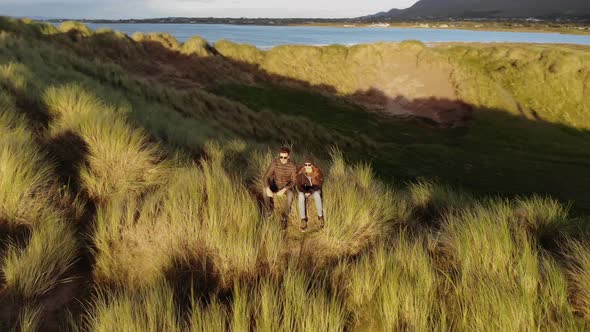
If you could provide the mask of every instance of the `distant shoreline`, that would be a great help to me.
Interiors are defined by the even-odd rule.
[[[250,19],[242,18],[238,19],[228,18],[160,18],[155,19],[95,20],[75,20],[83,23],[102,24],[209,24],[213,25],[219,24],[253,26],[308,27],[367,28],[404,28],[450,30],[470,30],[474,31],[552,33],[583,35],[590,35],[590,21],[545,21],[533,19],[497,20],[479,19],[469,20],[428,20],[396,21],[392,22],[366,21],[358,19]],[[59,23],[68,20],[64,19],[52,19],[45,22]]]
[[[354,25],[336,24],[321,24],[307,24],[287,25],[290,26],[303,26],[326,27],[351,28],[396,28],[419,29],[448,30],[461,30],[478,31],[501,32],[515,32],[538,33],[554,33],[563,34],[586,35],[590,35],[590,26],[576,27],[543,28],[537,27],[497,27],[481,25],[483,26],[460,25],[445,23],[435,24],[437,23],[407,24],[390,24],[387,26],[382,26],[374,24],[358,24]]]

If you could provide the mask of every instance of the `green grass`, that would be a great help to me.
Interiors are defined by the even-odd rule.
[[[563,124],[574,128],[588,129],[588,113],[590,102],[585,94],[588,84],[590,57],[587,50],[578,50],[561,46],[514,46],[503,45],[497,46],[462,47],[458,46],[440,50],[444,54],[448,54],[450,60],[458,63],[461,70],[457,74],[457,79],[462,96],[466,101],[479,105],[504,109],[515,114],[523,114],[530,119],[540,118],[544,121]],[[468,84],[475,81],[478,85]]]
[[[0,228],[4,233],[0,239],[0,329],[44,330],[67,326],[76,331],[391,331],[584,330],[590,327],[587,234],[583,211],[588,205],[586,118],[559,94],[543,97],[548,109],[538,109],[546,121],[519,118],[509,108],[498,109],[498,85],[535,78],[542,65],[526,62],[537,48],[500,47],[494,51],[471,48],[427,49],[417,42],[351,47],[287,47],[265,53],[247,46],[220,43],[214,48],[225,56],[260,65],[270,71],[284,70],[285,79],[303,79],[312,85],[337,81],[336,92],[269,80],[252,85],[234,83],[187,90],[148,80],[103,54],[124,50],[120,57],[144,55],[150,42],[162,44],[168,51],[194,54],[185,61],[204,61],[202,50],[212,51],[200,38],[182,46],[167,35],[135,36],[136,41],[109,31],[92,31],[71,22],[55,30],[37,23],[0,19]],[[425,121],[392,119],[365,111],[345,95],[373,78],[375,67],[358,73],[359,82],[342,82],[350,73],[337,62],[356,58],[361,69],[373,60],[362,55],[388,51],[415,55],[424,66],[448,65],[446,57],[459,54],[470,61],[455,77],[462,96],[479,108],[467,128],[441,128]],[[280,230],[279,211],[265,217],[260,207],[262,176],[278,146],[290,145],[298,162],[305,153],[314,153],[327,178],[324,189],[326,228],[318,230],[315,209],[310,209],[310,230],[301,233],[297,208],[293,207],[286,232]],[[556,81],[547,75],[550,88],[561,82],[575,91],[579,79],[570,75],[585,55],[559,49],[538,60],[561,77]],[[522,74],[477,76],[504,61],[503,55],[517,58]],[[294,66],[280,67],[291,60],[318,70],[312,80]],[[515,89],[508,94],[521,105],[537,98]],[[467,89],[475,79],[489,96]],[[219,62],[219,55],[205,54]]]
[[[363,148],[349,147],[346,142],[338,141],[349,158],[359,161],[371,161],[376,173],[383,179],[390,182],[414,181],[422,178],[438,180],[441,184],[453,187],[462,187],[479,196],[499,193],[512,196],[535,193],[552,195],[560,200],[573,202],[575,209],[586,210],[590,200],[582,188],[590,188],[590,184],[583,175],[588,165],[588,134],[586,130],[576,130],[560,125],[527,120],[500,110],[476,109],[473,119],[466,128],[436,129],[416,121],[400,121],[368,113],[345,102],[328,98],[319,94],[298,89],[278,87],[254,87],[230,85],[223,85],[211,91],[244,103],[254,110],[287,115],[296,115],[318,123],[344,136],[355,137],[355,143],[361,143]],[[576,186],[566,185],[575,182]]]

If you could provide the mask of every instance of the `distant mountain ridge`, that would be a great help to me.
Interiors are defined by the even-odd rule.
[[[485,18],[514,18],[543,17],[583,17],[590,16],[590,0],[497,0],[493,1],[481,0],[420,0],[410,8],[404,9],[393,9],[387,12],[378,13],[368,17],[397,18],[447,18],[451,17],[466,18],[472,18],[476,17]]]

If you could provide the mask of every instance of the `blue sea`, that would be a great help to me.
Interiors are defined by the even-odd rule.
[[[496,42],[570,44],[590,45],[590,35],[573,35],[553,33],[501,32],[442,29],[411,28],[370,27],[362,28],[336,27],[266,26],[254,26],[211,24],[87,24],[90,28],[95,29],[104,27],[113,29],[131,35],[135,32],[165,32],[169,33],[182,42],[193,36],[198,35],[213,43],[220,39],[226,39],[234,42],[251,44],[263,49],[268,49],[275,46],[288,44],[323,45],[337,44],[348,45],[385,41],[394,42],[408,40],[418,40],[426,43],[449,42]]]

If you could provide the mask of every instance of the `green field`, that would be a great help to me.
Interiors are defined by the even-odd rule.
[[[457,331],[577,331],[590,329],[590,176],[590,49],[581,46],[513,45],[441,45],[429,48],[418,42],[328,47],[284,46],[267,51],[223,41],[212,45],[197,37],[183,44],[164,34],[126,36],[109,30],[92,31],[79,23],[67,22],[58,28],[25,20],[0,18],[0,330],[26,331]],[[297,209],[293,208],[286,233],[281,233],[278,212],[266,218],[261,211],[261,182],[265,169],[281,145],[291,145],[296,160],[311,152],[327,174],[325,189],[326,228],[319,231],[312,208],[309,232],[300,232]]]

